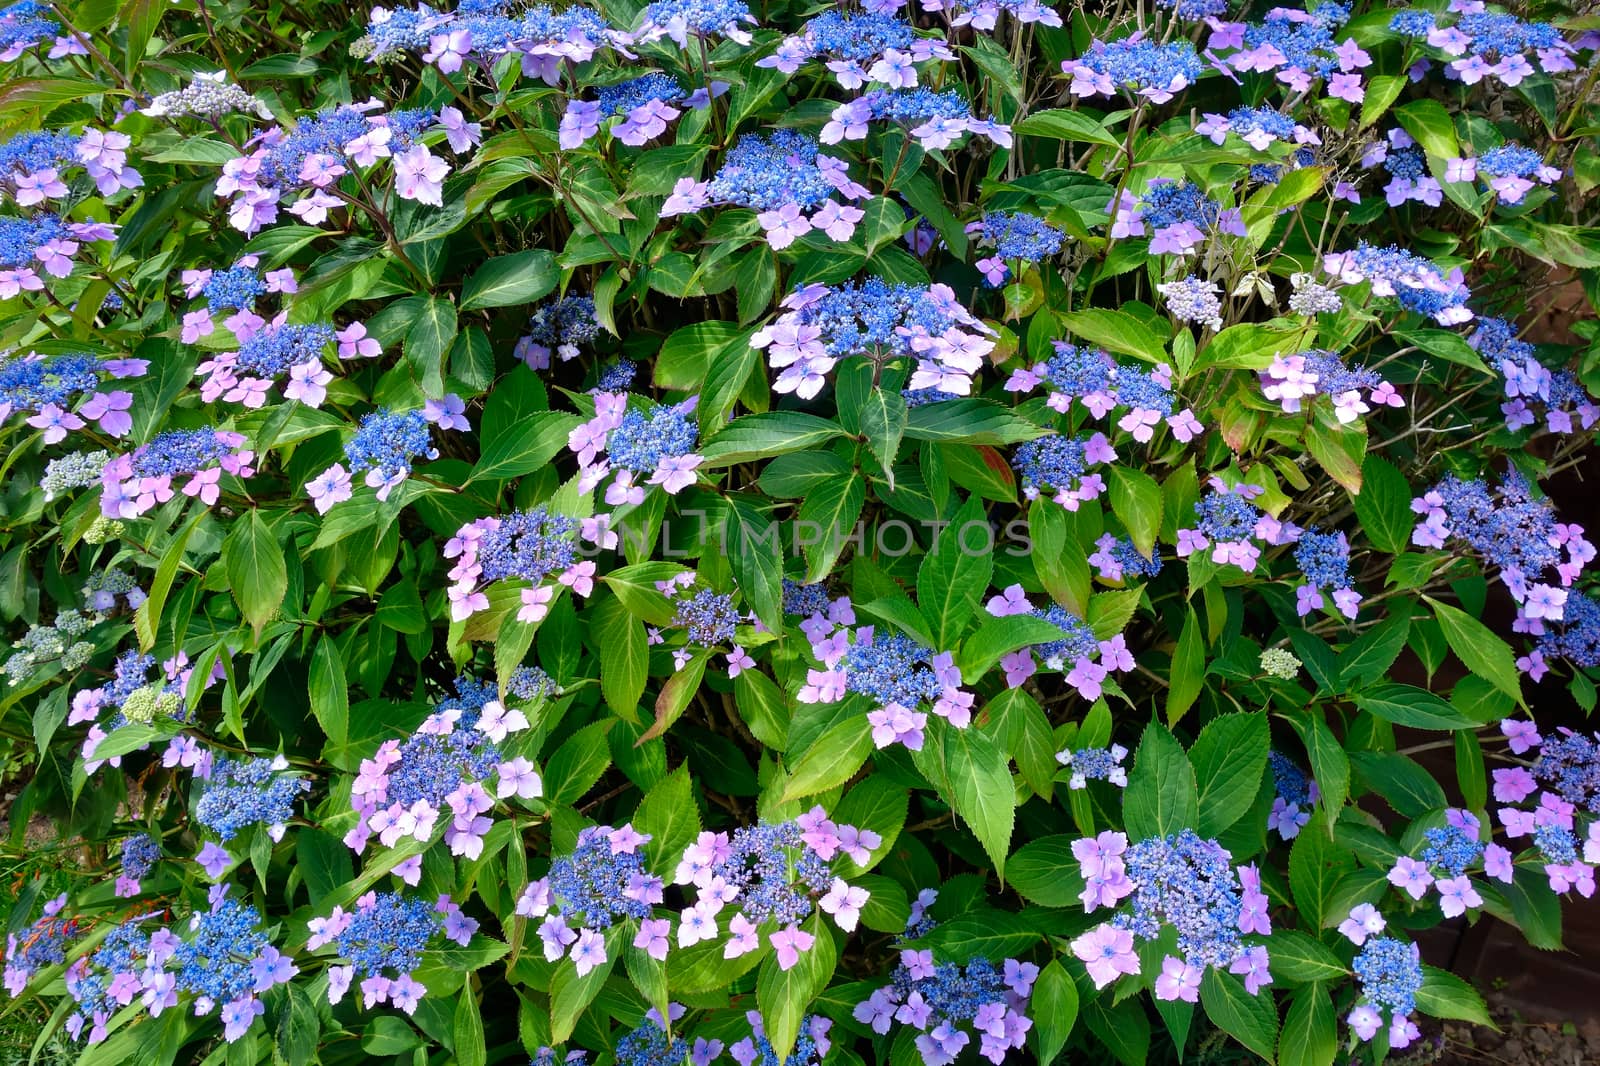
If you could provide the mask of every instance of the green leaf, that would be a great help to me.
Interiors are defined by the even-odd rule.
[[[981,503],[975,498],[969,498],[939,535],[931,552],[925,556],[918,570],[916,587],[921,614],[926,620],[935,650],[954,648],[989,587],[994,565],[992,532]],[[974,544],[970,535],[975,528],[981,530],[982,535]]]
[[[770,949],[764,945],[760,950],[729,959],[725,958],[723,942],[719,938],[671,951],[667,963],[668,986],[673,994],[723,992],[760,963]]]
[[[1470,719],[1445,700],[1423,689],[1401,684],[1387,684],[1374,687],[1352,698],[1358,708],[1394,724],[1421,729],[1452,730],[1471,727],[1481,724]]]
[[[980,956],[996,963],[1008,957],[1025,955],[1042,940],[1043,936],[1035,926],[1037,918],[1031,921],[1022,915],[977,906],[955,918],[941,923],[921,941],[934,948],[939,959],[963,963]]]
[[[860,413],[860,434],[866,438],[869,449],[887,475],[888,489],[894,489],[893,464],[898,453],[908,420],[908,411],[904,398],[897,392],[887,392],[880,387],[873,387]]]
[[[1198,823],[1198,791],[1194,771],[1182,747],[1167,729],[1156,721],[1146,726],[1123,799],[1125,828],[1131,839],[1137,840],[1172,835],[1185,828],[1194,829]]]
[[[1266,369],[1277,355],[1303,350],[1308,337],[1305,324],[1277,320],[1271,323],[1247,323],[1230,326],[1215,335],[1198,354],[1195,371],[1213,368],[1260,371]]]
[[[1353,501],[1361,529],[1371,543],[1381,551],[1393,554],[1404,552],[1409,544],[1414,521],[1410,505],[1412,497],[1409,485],[1404,476],[1393,464],[1377,456],[1368,455],[1362,464],[1362,489]]]
[[[1090,599],[1086,618],[1097,640],[1108,640],[1123,632],[1136,611],[1145,594],[1141,587],[1111,590],[1095,594]]]
[[[1271,218],[1283,209],[1298,206],[1322,189],[1328,170],[1322,167],[1308,166],[1294,169],[1284,174],[1281,179],[1251,197],[1246,209],[1246,220],[1253,221],[1259,214]]]
[[[1016,477],[1008,459],[998,448],[987,445],[960,445],[941,443],[936,445],[938,459],[950,481],[982,498],[1004,503],[1013,503],[1017,496]]]
[[[1330,827],[1336,822],[1349,795],[1351,772],[1348,756],[1326,723],[1319,709],[1313,708],[1309,713],[1289,715],[1290,723],[1299,735],[1307,751],[1314,779],[1317,781],[1326,824]]]
[[[148,652],[155,645],[163,608],[182,561],[189,540],[195,529],[210,513],[206,510],[199,510],[172,540],[160,560],[147,597],[135,612],[134,625],[141,651]]]
[[[916,764],[977,838],[994,865],[998,877],[1004,882],[1006,860],[1015,820],[1016,794],[1006,756],[991,738],[976,728],[944,727],[942,722],[930,721],[929,735],[925,738],[923,750],[914,754]]]
[[[509,681],[515,671],[522,663],[535,640],[542,624],[523,622],[508,611],[502,617],[499,631],[494,638],[494,652],[495,674],[500,680],[499,690],[504,699]]]
[[[734,494],[726,497],[729,504],[722,531],[723,544],[745,602],[771,632],[782,632],[782,581],[783,551],[781,527],[771,513],[760,509],[758,502],[762,497]]]
[[[489,259],[472,274],[463,285],[460,304],[461,310],[468,311],[533,303],[553,291],[560,277],[553,254],[545,249],[530,249],[512,254]]]
[[[1361,861],[1372,867],[1385,868],[1391,867],[1402,854],[1401,849],[1382,831],[1351,818],[1336,822],[1332,830],[1334,839],[1340,846],[1346,848]]]
[[[664,734],[681,716],[701,685],[710,652],[703,650],[695,655],[672,675],[660,689],[656,702],[653,722],[637,742],[641,744]]]
[[[282,53],[269,56],[250,64],[238,72],[241,79],[268,79],[275,78],[308,77],[318,72],[321,68],[315,59],[290,53]]]
[[[444,391],[443,378],[443,360],[453,341],[457,330],[456,308],[445,300],[436,297],[422,300],[419,311],[406,335],[404,343],[405,358],[419,376],[423,392],[430,397],[440,396]]]
[[[781,411],[740,417],[725,426],[706,443],[701,453],[704,457],[703,468],[727,466],[791,452],[810,449],[844,434],[844,429],[834,422],[801,412]]]
[[[1012,888],[1028,901],[1042,906],[1059,908],[1081,906],[1079,895],[1085,887],[1079,862],[1072,852],[1073,836],[1057,835],[1034,840],[1020,848],[1008,859],[1008,871]]]
[[[897,184],[897,188],[906,203],[925,217],[937,230],[951,252],[958,259],[965,260],[967,256],[968,238],[960,221],[951,210],[944,194],[928,175],[919,172],[903,177]]]
[[[1016,764],[1020,776],[1029,789],[1049,801],[1054,795],[1055,776],[1059,766],[1056,757],[1058,750],[1051,725],[1042,708],[1021,688],[1007,690],[989,704],[990,734],[1003,739],[1005,750]]]
[[[1325,822],[1314,821],[1301,829],[1291,848],[1289,867],[1289,881],[1295,905],[1311,928],[1319,929],[1342,920],[1344,915],[1333,914],[1331,906],[1337,884],[1344,875],[1355,867],[1352,857],[1335,843]]]
[[[1272,993],[1264,990],[1256,995],[1250,995],[1239,978],[1212,966],[1207,969],[1200,988],[1201,1004],[1211,1021],[1270,1064],[1274,1061],[1279,1035],[1279,1021]]]
[[[361,1041],[361,1049],[375,1056],[388,1056],[399,1055],[419,1046],[421,1042],[415,1030],[398,1017],[393,1015],[376,1017],[367,1026]]]
[[[948,400],[919,406],[909,411],[905,434],[910,439],[955,444],[971,444],[999,446],[1023,442],[1043,436],[1047,431],[994,401],[971,397]]]
[[[1484,755],[1476,733],[1462,729],[1454,734],[1457,780],[1467,807],[1474,810],[1486,808],[1487,803],[1487,777]]]
[[[179,724],[174,720],[169,719],[154,725],[136,722],[131,722],[115,730],[95,747],[95,758],[102,760],[107,760],[171,739],[179,730]]]
[[[1090,599],[1091,578],[1085,550],[1077,538],[1068,513],[1052,501],[1041,497],[1030,503],[1028,511],[1028,530],[1033,549],[1031,553],[1033,565],[1041,584],[1054,600],[1080,616],[1086,612]]]
[[[634,718],[648,678],[648,645],[643,623],[629,612],[620,599],[609,598],[592,608],[591,621],[595,643],[599,653],[601,688],[606,704],[626,717]]]
[[[288,585],[288,576],[284,554],[275,535],[258,510],[252,509],[237,518],[223,546],[222,557],[230,588],[243,616],[259,637],[262,627],[282,608]]]
[[[317,906],[327,896],[343,888],[353,877],[351,853],[339,837],[319,829],[308,827],[297,831],[295,839],[295,864],[303,876],[313,906]]]
[[[857,773],[874,748],[870,727],[864,714],[849,716],[829,728],[795,763],[783,793],[784,802],[800,799],[842,785]]]
[[[1172,1040],[1175,1050],[1181,1062],[1193,1022],[1195,1005],[1186,1001],[1154,999],[1153,1004]],[[1164,957],[1161,946],[1156,942],[1147,942],[1139,945],[1141,967],[1148,973],[1157,973]]]
[[[487,1059],[487,1049],[483,1023],[476,997],[470,988],[463,988],[457,996],[453,1028],[454,1041],[453,1050],[457,1066],[485,1066]]]
[[[1429,354],[1455,364],[1467,367],[1491,377],[1497,376],[1497,372],[1489,368],[1477,351],[1461,335],[1442,329],[1426,328],[1413,330],[1397,330],[1392,334],[1397,340],[1416,347]]]
[[[1166,701],[1166,717],[1169,725],[1175,725],[1192,706],[1204,687],[1205,669],[1205,637],[1195,609],[1191,606],[1186,608],[1185,620],[1172,660],[1170,679]]]
[[[1337,661],[1340,671],[1340,681],[1346,685],[1356,685],[1381,681],[1386,676],[1404,648],[1410,631],[1410,612],[1413,602],[1407,598],[1397,602],[1388,617],[1365,632],[1343,650]]]
[[[316,1003],[300,984],[291,982],[285,986],[284,1001],[280,1007],[273,1045],[274,1062],[289,1066],[315,1061],[321,1029],[321,1021]]]
[[[1080,1016],[1089,1029],[1112,1053],[1125,1066],[1145,1066],[1149,1054],[1151,1038],[1151,1026],[1144,1007],[1136,1001],[1127,1000],[1108,1006],[1098,998],[1093,998],[1082,1004]]]
[[[1385,578],[1385,586],[1405,590],[1419,588],[1431,579],[1433,575],[1443,567],[1449,566],[1454,560],[1446,556],[1434,553],[1407,552],[1395,557],[1389,568]]]
[[[960,51],[968,56],[986,74],[991,92],[1002,91],[1017,105],[1024,104],[1024,91],[1016,68],[1006,50],[985,35],[978,35],[973,38],[974,42],[971,46],[960,46]]]
[[[741,323],[748,323],[763,315],[770,305],[777,278],[776,257],[769,248],[758,246],[749,251],[740,264],[738,282],[736,286],[738,316]],[[745,344],[745,348],[753,364],[756,353]]]
[[[684,569],[681,565],[663,561],[646,561],[617,569],[605,574],[602,579],[633,615],[652,625],[662,626],[669,624],[674,614],[674,606],[657,587],[657,583],[678,577]]]
[[[1052,623],[1033,615],[1010,615],[1001,617],[988,617],[962,645],[956,661],[966,684],[974,684],[1005,655],[1024,647],[1056,641],[1063,639],[1063,631]]]
[[[343,747],[348,739],[349,701],[347,680],[340,653],[332,635],[325,634],[319,641],[310,663],[308,685],[311,708],[330,746]]]
[[[572,804],[583,796],[599,779],[612,763],[607,734],[615,723],[613,719],[603,718],[580,729],[565,741],[549,758],[544,777],[544,788],[551,804]]]
[[[61,685],[38,701],[33,711],[32,726],[35,748],[42,753],[49,749],[51,740],[68,716],[68,689]]]
[[[569,434],[581,421],[577,415],[565,412],[540,411],[525,414],[506,431],[495,435],[485,435],[482,454],[467,481],[503,481],[523,476],[543,469],[566,447]]]
[[[802,502],[795,520],[795,534],[807,561],[806,582],[817,582],[827,576],[854,534],[865,502],[865,479],[853,471],[849,476],[829,480],[817,486]]]
[[[597,996],[629,942],[626,924],[617,924],[605,932],[606,961],[582,976],[577,975],[575,964],[569,959],[559,962],[550,980],[551,1044],[562,1044],[571,1037],[579,1018]]]
[[[159,1018],[128,1025],[111,1033],[109,1040],[85,1048],[74,1060],[75,1066],[123,1066],[134,1062],[142,1066],[172,1066],[188,1034],[183,1011],[167,1011]],[[254,1034],[247,1034],[237,1046],[248,1047],[251,1052],[250,1063],[255,1061]],[[45,1025],[40,1039],[53,1034],[59,1037],[60,1029]],[[35,1061],[51,1061],[40,1057],[40,1047],[35,1046],[33,1057]],[[66,1012],[60,1011],[59,1018],[65,1018]],[[119,1018],[129,1012],[119,1012]]]
[[[1198,832],[1203,837],[1214,838],[1238,821],[1252,806],[1263,778],[1270,746],[1270,732],[1264,713],[1235,713],[1214,718],[1200,733],[1189,753],[1198,789]]]
[[[1538,258],[1578,269],[1593,269],[1600,266],[1600,232],[1593,228],[1582,228],[1562,225],[1529,223],[1536,237],[1535,245],[1539,248]]]
[[[438,971],[449,971],[459,974],[475,972],[506,956],[510,948],[506,942],[481,934],[475,934],[467,945],[463,946],[450,942],[437,947],[431,947],[419,972]],[[372,880],[393,868],[388,864],[375,871],[370,864],[363,874],[363,887],[369,887]],[[404,852],[384,857],[386,862],[397,862]]]
[[[652,365],[653,379],[660,389],[698,391],[705,379],[713,360],[726,349],[738,348],[750,352],[749,338],[752,334],[742,331],[737,324],[723,321],[704,321],[690,324],[674,331],[663,343]]]
[[[814,913],[806,924],[806,930],[815,940],[808,950],[799,953],[798,961],[787,970],[781,968],[776,953],[763,962],[757,980],[756,996],[766,1034],[780,1062],[787,1058],[793,1049],[803,1020],[815,998],[821,994],[832,978],[837,962],[837,955],[831,932],[822,925],[821,913]]]
[[[1270,957],[1270,967],[1273,977],[1291,983],[1301,983],[1343,980],[1350,972],[1332,951],[1315,938],[1303,932],[1290,929],[1276,929],[1272,935]]]
[[[1367,790],[1379,796],[1396,812],[1407,817],[1416,818],[1446,806],[1448,801],[1443,789],[1430,772],[1409,757],[1394,752],[1356,751],[1348,754],[1352,768]]]
[[[769,496],[781,499],[800,499],[812,491],[815,486],[831,478],[848,474],[854,467],[849,461],[830,451],[812,451],[779,456],[766,463],[757,482],[760,489]]]
[[[389,586],[380,597],[374,615],[380,624],[396,632],[414,635],[424,632],[428,626],[428,621],[419,592],[414,581],[408,579]]]
[[[1152,364],[1168,361],[1164,341],[1141,319],[1127,312],[1096,308],[1092,308],[1056,316],[1069,332],[1094,345],[1115,352],[1130,355]]]
[[[1030,1010],[1034,1025],[1031,1035],[1038,1062],[1048,1066],[1063,1049],[1073,1030],[1079,1010],[1079,997],[1076,985],[1059,962],[1052,960],[1041,969],[1033,987]]]
[[[8,118],[19,115],[42,116],[58,104],[99,95],[105,92],[105,87],[95,81],[79,78],[25,78],[9,77],[0,87],[0,115]]]
[[[662,873],[671,864],[675,865],[685,848],[692,844],[700,831],[701,823],[687,764],[680,764],[678,768],[658,782],[641,801],[632,822],[637,831],[652,836],[647,849],[652,856],[651,870]]]
[[[878,833],[882,842],[870,855],[867,864],[857,864],[853,858],[845,858],[845,876],[853,878],[850,871],[867,870],[892,854],[892,849],[904,826],[909,808],[909,791],[905,786],[890,781],[882,775],[869,775],[851,787],[848,794],[832,808],[832,815],[840,825],[850,825]],[[904,929],[904,922],[892,930],[897,933]]]
[[[1454,125],[1449,112],[1442,103],[1432,99],[1421,99],[1409,102],[1394,109],[1394,115],[1406,132],[1410,134],[1427,153],[1440,159],[1452,159],[1461,155]]]
[[[1353,495],[1359,495],[1362,490],[1362,466],[1367,446],[1367,432],[1364,422],[1343,427],[1319,405],[1315,410],[1315,416],[1306,425],[1304,441],[1308,451],[1328,475]]]
[[[745,669],[734,680],[735,702],[742,718],[758,741],[777,752],[786,749],[789,718],[789,703],[783,691],[766,675],[754,669]]]
[[[902,206],[896,202],[883,197],[874,197],[863,202],[861,208],[865,217],[857,229],[856,238],[864,248],[868,256],[873,256],[886,244],[900,237],[911,224]]]
[[[925,620],[916,606],[905,593],[896,589],[889,594],[856,607],[858,612],[914,637],[925,646],[933,645],[933,638],[926,628]]]
[[[1467,1021],[1494,1028],[1494,1024],[1479,993],[1465,981],[1453,974],[1435,967],[1423,965],[1423,984],[1416,994],[1416,1005],[1422,1013],[1435,1018]]]
[[[1378,121],[1389,109],[1398,98],[1410,80],[1406,74],[1393,75],[1379,74],[1371,77],[1367,86],[1358,129],[1364,130]]]
[[[288,261],[295,253],[320,238],[327,236],[327,232],[316,227],[289,225],[279,225],[261,231],[246,244],[244,251],[261,255],[269,266],[276,266]],[[229,146],[223,146],[229,154],[228,158],[236,157],[237,152]],[[207,154],[203,149],[199,154]]]
[[[761,352],[749,346],[749,338],[753,333],[745,332],[733,337],[710,355],[697,410],[702,435],[709,436],[712,431],[725,424],[740,395],[744,391],[753,371],[761,362]],[[745,293],[741,289],[741,302]]]
[[[624,959],[629,978],[644,999],[664,1018],[671,1014],[665,961],[653,959],[642,949],[629,942]]]
[[[239,157],[239,151],[234,147],[213,139],[202,137],[190,137],[157,153],[146,155],[146,159],[155,162],[220,166]],[[323,231],[315,230],[316,236],[323,236]],[[285,227],[295,229],[302,229],[311,227]],[[274,227],[269,233],[283,227]]]
[[[1033,113],[1012,127],[1015,134],[1046,137],[1075,142],[1092,143],[1119,149],[1122,143],[1098,121],[1078,112],[1060,109],[1050,109]]]
[[[1510,909],[1493,907],[1493,894],[1486,896],[1486,908],[1521,931],[1531,946],[1544,950],[1562,950],[1564,946],[1561,933],[1562,913],[1559,898],[1549,891],[1547,881],[1542,872],[1523,868],[1516,870],[1514,883],[1502,886],[1497,884],[1492,887],[1504,895]]]
[[[1520,706],[1527,707],[1520,688],[1520,675],[1515,665],[1513,652],[1509,644],[1482,622],[1457,608],[1428,597],[1424,597],[1430,605],[1450,647],[1473,675],[1486,679],[1498,690],[1513,698]]]
[[[6,552],[0,560],[0,616],[12,621],[21,616],[26,609],[30,572],[23,548],[19,545]]]
[[[1109,494],[1113,511],[1126,527],[1137,550],[1148,559],[1151,555],[1162,524],[1164,500],[1160,485],[1150,475],[1119,465],[1115,465],[1109,468]]]
[[[1337,1056],[1339,1043],[1335,1016],[1330,995],[1323,985],[1314,983],[1297,990],[1284,1017],[1278,1048],[1278,1066],[1331,1066]],[[1278,939],[1274,937],[1274,963]]]

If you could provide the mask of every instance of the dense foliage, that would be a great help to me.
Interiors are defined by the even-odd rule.
[[[463,0],[455,11],[197,0],[21,0],[0,11],[0,612],[12,627],[0,726],[16,782],[10,849],[25,852],[3,965],[10,1020],[29,1019],[35,1052],[101,1063],[899,1063],[1149,1060],[1372,1062],[1437,1037],[1437,1019],[1487,1020],[1477,991],[1417,945],[1437,925],[1505,921],[1537,948],[1559,949],[1565,898],[1593,896],[1600,855],[1600,738],[1566,729],[1596,704],[1600,617],[1574,477],[1600,420],[1600,299],[1598,23],[1558,8],[1505,11],[1477,0],[1287,9],[1205,0],[1051,8],[1035,0],[883,0],[834,8],[739,0],[608,0],[592,7]]]

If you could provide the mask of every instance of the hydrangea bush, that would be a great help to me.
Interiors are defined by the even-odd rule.
[[[46,818],[79,860],[18,890],[3,957],[6,992],[40,1004],[39,1048],[70,1038],[86,1063],[886,1063],[1171,1061],[1199,1050],[1297,1066],[1378,1061],[1487,1012],[1440,948],[1464,924],[1505,922],[1537,949],[1561,949],[1563,911],[1593,897],[1600,858],[1600,735],[1580,731],[1600,680],[1600,600],[1574,476],[1591,449],[1600,396],[1599,23],[1560,6],[1189,0],[1079,7],[1024,0],[875,0],[834,7],[714,0],[399,7],[20,0],[0,10],[0,612],[10,629],[0,729],[25,772],[11,842]]]

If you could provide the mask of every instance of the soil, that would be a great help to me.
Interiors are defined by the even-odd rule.
[[[1531,1020],[1516,1004],[1515,1000],[1502,993],[1491,993],[1488,999],[1491,1013],[1500,1030],[1448,1022],[1443,1029],[1443,1046],[1437,1058],[1410,1060],[1416,1062],[1430,1061],[1451,1066],[1481,1066],[1485,1064],[1508,1064],[1512,1066],[1586,1066],[1600,1062],[1600,1019],[1590,1017],[1580,1023]],[[1589,994],[1594,995],[1595,987],[1591,984]]]

